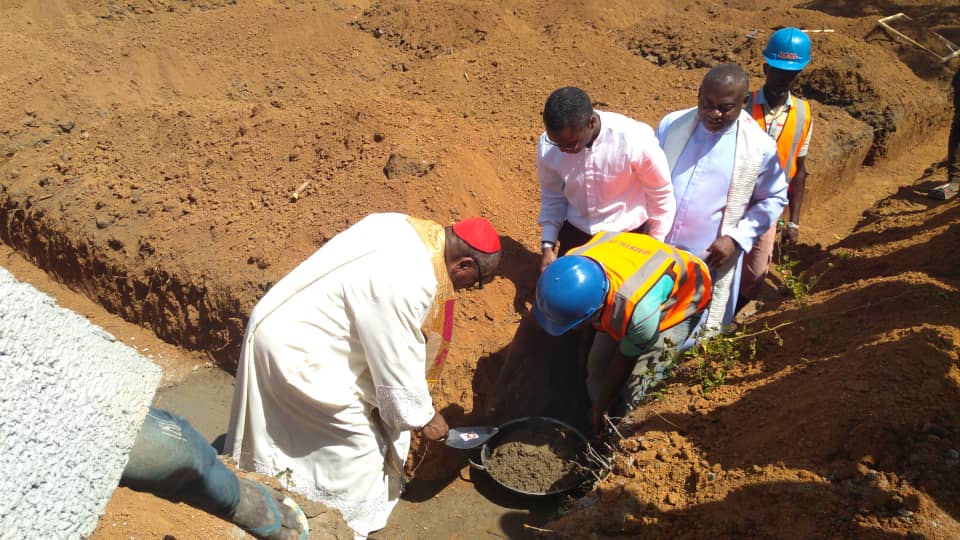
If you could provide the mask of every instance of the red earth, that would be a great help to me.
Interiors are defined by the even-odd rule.
[[[0,7],[0,80],[9,105],[0,110],[0,241],[86,300],[190,354],[164,364],[170,381],[202,360],[233,370],[247,314],[268,287],[340,230],[371,212],[400,211],[446,223],[471,215],[486,215],[503,235],[506,257],[492,285],[460,296],[454,351],[434,400],[453,426],[515,416],[557,397],[536,395],[550,359],[535,332],[521,331],[537,275],[538,201],[533,156],[542,101],[556,86],[581,85],[601,109],[622,112],[654,126],[666,112],[694,105],[699,79],[714,62],[739,62],[759,81],[764,37],[781,24],[815,30],[813,62],[797,82],[797,92],[811,99],[816,116],[801,247],[791,253],[794,274],[822,277],[800,306],[774,274],[762,309],[745,326],[754,337],[738,339],[724,383],[705,394],[696,359],[687,361],[657,399],[633,412],[614,471],[543,534],[660,537],[958,537],[960,514],[958,388],[958,205],[925,200],[921,192],[941,179],[949,106],[947,80],[956,68],[876,30],[876,19],[901,11],[958,44],[960,10],[955,1],[681,0],[671,3],[614,0],[561,3],[532,0],[415,1],[257,0],[56,0],[9,2]],[[119,490],[97,537],[204,537],[212,525],[190,508]],[[420,478],[448,478],[459,470],[463,456],[422,444],[408,461]],[[127,520],[133,528],[111,536],[112,524]],[[530,387],[519,403],[506,390]],[[757,352],[740,350],[756,338]]]

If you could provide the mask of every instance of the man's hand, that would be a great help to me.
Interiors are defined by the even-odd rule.
[[[709,267],[718,267],[723,265],[732,256],[737,252],[737,245],[730,236],[724,235],[711,244],[707,249],[707,256],[704,261]]]
[[[540,269],[541,273],[551,264],[557,260],[557,254],[555,248],[547,248],[543,252]]]
[[[434,441],[438,441],[444,439],[449,431],[449,427],[444,418],[440,413],[436,413],[433,417],[421,430],[422,434],[428,439]]]
[[[609,401],[603,401],[599,400],[593,402],[592,419],[592,425],[594,432],[594,437],[600,437],[603,433],[605,426],[604,416],[609,407]]]

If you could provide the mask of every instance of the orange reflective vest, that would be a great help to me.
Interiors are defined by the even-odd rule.
[[[796,175],[798,153],[803,146],[808,136],[810,127],[812,121],[809,103],[805,100],[789,95],[790,104],[783,129],[777,138],[778,154],[781,165],[789,181]],[[746,107],[750,111],[752,116],[766,132],[767,128],[764,117],[763,105],[757,102],[758,90],[750,94]]]
[[[587,243],[568,254],[589,257],[602,266],[610,284],[605,301],[605,306],[598,327],[619,341],[625,336],[635,307],[664,275],[672,276],[674,283],[673,288],[667,300],[662,306],[659,330],[663,331],[704,310],[710,302],[712,286],[710,274],[705,264],[698,258],[684,251],[676,249],[647,235],[632,233],[600,232]]]

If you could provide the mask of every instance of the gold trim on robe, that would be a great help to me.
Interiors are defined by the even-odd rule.
[[[438,285],[433,304],[421,329],[426,339],[426,381],[431,391],[439,381],[444,363],[449,353],[455,314],[455,301],[454,290],[444,258],[445,232],[444,227],[432,221],[409,217],[408,220],[415,230],[429,253]]]

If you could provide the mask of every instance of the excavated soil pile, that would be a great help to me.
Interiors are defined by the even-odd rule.
[[[577,434],[556,424],[540,420],[532,420],[513,429],[507,434],[499,438],[496,447],[484,465],[491,476],[505,486],[527,493],[542,493],[567,490],[575,487],[583,481],[583,467],[578,463],[586,444]]]
[[[797,82],[797,93],[811,99],[814,122],[804,215],[858,212],[874,203],[861,196],[868,182],[856,177],[864,161],[881,164],[909,155],[948,121],[951,66],[876,31],[876,19],[900,11],[957,42],[959,9],[955,0],[718,0],[549,2],[544,0],[29,0],[0,3],[0,83],[8,106],[0,108],[0,240],[70,287],[173,344],[206,352],[227,371],[235,368],[249,311],[269,287],[341,230],[372,212],[399,211],[449,224],[459,218],[483,214],[501,232],[505,254],[497,277],[487,288],[458,294],[455,339],[434,403],[452,425],[483,425],[494,406],[503,418],[545,414],[534,409],[562,398],[550,379],[561,370],[541,330],[519,323],[528,315],[539,268],[539,197],[534,158],[544,98],[565,84],[585,87],[598,109],[623,113],[654,126],[670,111],[694,106],[705,67],[720,60],[741,63],[756,88],[762,76],[761,51],[768,35],[782,24],[834,31],[813,34],[813,61]],[[801,254],[804,265],[835,261],[806,310],[781,310],[758,322],[772,325],[911,291],[918,294],[880,308],[793,326],[782,349],[769,343],[756,362],[729,376],[742,382],[705,397],[689,393],[664,400],[666,423],[645,425],[637,453],[623,456],[619,471],[644,470],[643,483],[615,475],[601,492],[612,501],[603,523],[569,520],[573,536],[648,522],[647,536],[680,537],[681,528],[697,524],[699,536],[782,537],[785,530],[819,537],[908,535],[912,527],[935,539],[960,516],[953,453],[960,448],[956,367],[957,276],[943,261],[955,261],[957,213],[931,211],[920,198],[907,197],[877,211],[897,210],[915,221],[891,222],[889,215],[845,241],[848,230],[825,232],[819,240],[845,249],[813,247],[805,220]],[[463,453],[415,441],[409,463],[419,477],[449,477],[463,464]],[[210,534],[188,529],[177,537],[206,539]]]

